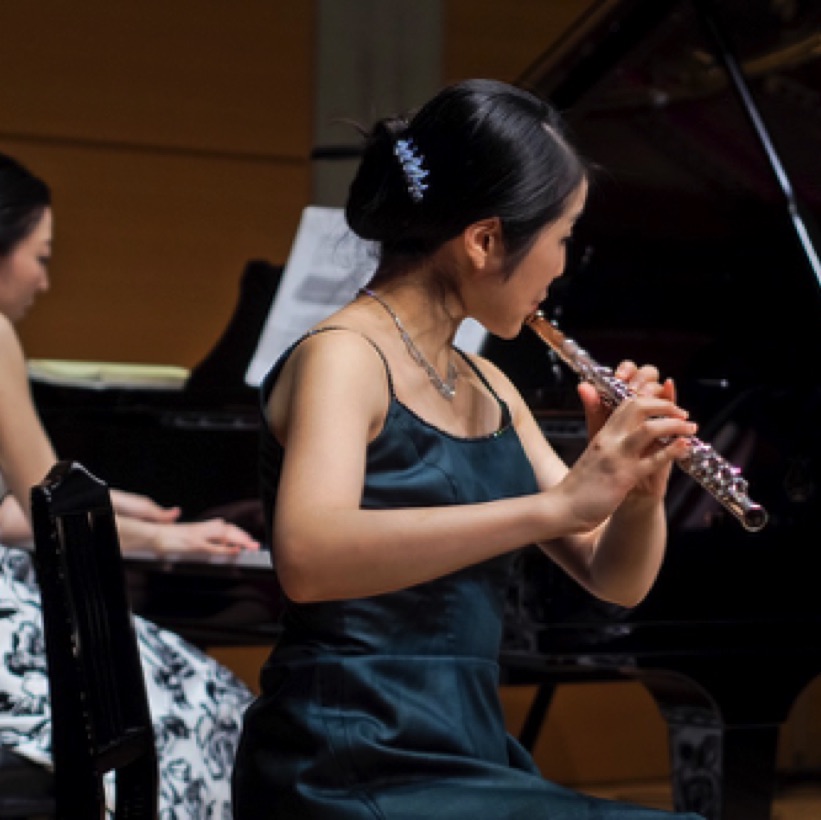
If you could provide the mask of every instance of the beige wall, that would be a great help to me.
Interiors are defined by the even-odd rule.
[[[516,80],[530,65],[594,0],[514,0],[507,2],[494,2],[490,0],[446,0],[444,35],[444,77],[447,82],[473,77],[486,77],[510,81]]]
[[[54,188],[56,235],[52,290],[19,328],[29,356],[159,362],[189,366],[197,362],[222,330],[233,307],[241,268],[251,256],[283,261],[310,190],[309,152],[312,128],[313,17],[311,3],[271,3],[266,0],[245,0],[240,4],[184,0],[165,3],[113,4],[98,0],[71,3],[44,1],[0,4],[0,27],[5,35],[0,57],[0,147],[28,164]]]
[[[56,235],[52,290],[19,328],[29,356],[194,365],[207,351],[231,315],[242,265],[253,256],[284,262],[303,206],[310,203],[316,20],[313,2],[272,3],[267,0],[245,0],[237,4],[183,0],[164,3],[116,4],[93,0],[77,4],[43,0],[35,4],[0,4],[0,25],[5,35],[0,57],[0,147],[28,164],[52,186],[55,200]],[[443,0],[443,80],[476,75],[515,79],[587,0],[518,0],[510,4],[464,0]]]
[[[244,0],[237,4],[184,0],[162,3],[116,4],[95,0],[72,4],[51,0],[0,4],[0,27],[5,35],[0,57],[0,147],[28,164],[52,186],[55,200],[56,238],[51,290],[19,328],[29,356],[194,365],[207,351],[231,315],[242,265],[253,256],[284,262],[303,206],[310,203],[316,20],[313,2],[272,3],[267,0]],[[517,0],[513,3],[443,0],[443,80],[485,75],[513,80],[588,0]]]

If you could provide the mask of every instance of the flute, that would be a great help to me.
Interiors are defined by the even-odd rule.
[[[764,508],[749,498],[747,481],[741,476],[739,468],[730,464],[708,444],[694,437],[687,437],[690,447],[687,455],[676,460],[677,465],[694,479],[742,523],[745,529],[752,532],[760,530],[767,524],[768,516]],[[573,340],[567,337],[553,324],[549,322],[541,311],[537,311],[526,320],[526,324],[583,380],[589,382],[596,388],[605,404],[612,409],[634,393],[628,385],[613,374],[612,370],[599,364]]]

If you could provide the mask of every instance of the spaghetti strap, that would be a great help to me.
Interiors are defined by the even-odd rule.
[[[304,335],[303,339],[326,331],[339,330],[347,331],[355,333],[363,338],[371,345],[381,358],[385,368],[389,391],[391,398],[395,398],[394,388],[391,371],[386,357],[380,348],[371,338],[357,330],[343,326],[331,325],[313,329]]]
[[[454,346],[453,348],[456,352],[466,363],[497,402],[500,408],[502,416],[502,426],[509,425],[512,420],[508,405],[497,393],[480,369],[465,352],[459,348]]]
[[[371,345],[381,358],[385,368],[390,398],[395,399],[394,385],[390,368],[386,357],[377,344],[366,335],[354,329],[339,325],[329,325],[309,330],[294,341],[282,354],[263,380],[260,391],[262,404],[266,402],[275,381],[284,364],[296,348],[304,341],[323,332],[338,330],[348,331],[359,335]]]

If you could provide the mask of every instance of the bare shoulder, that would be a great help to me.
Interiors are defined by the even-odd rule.
[[[6,412],[12,409],[19,416],[22,407],[31,404],[31,396],[26,363],[22,347],[13,324],[4,316],[0,314],[0,411]]]
[[[309,368],[323,370],[330,370],[332,374],[339,372],[351,375],[364,368],[372,373],[374,368],[385,370],[378,349],[364,333],[355,327],[339,324],[323,324],[318,327],[298,345],[286,366],[290,365],[296,369]]]
[[[284,436],[293,416],[321,415],[340,413],[347,408],[355,408],[367,418],[367,425],[375,429],[380,425],[387,408],[388,381],[386,368],[378,351],[365,335],[356,329],[336,324],[319,328],[299,343],[285,364],[268,400],[268,418],[275,431]]]

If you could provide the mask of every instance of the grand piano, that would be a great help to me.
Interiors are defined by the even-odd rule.
[[[821,389],[821,281],[816,224],[821,212],[821,3],[780,0],[601,0],[519,79],[519,84],[551,100],[565,112],[575,144],[599,166],[566,276],[552,287],[544,312],[605,365],[627,358],[653,363],[677,381],[680,401],[700,424],[699,435],[744,472],[752,497],[766,508],[770,519],[762,531],[748,532],[681,470],[674,474],[669,495],[670,540],[660,578],[645,602],[630,610],[596,602],[531,548],[521,552],[509,594],[503,669],[506,682],[540,685],[522,740],[533,743],[555,684],[567,681],[633,679],[645,684],[668,723],[675,808],[699,811],[710,820],[767,820],[771,815],[778,733],[798,695],[821,671],[821,606],[814,569],[818,563]],[[181,500],[189,517],[227,509],[258,525],[244,502],[256,495],[256,406],[240,379],[251,352],[247,337],[238,344],[248,354],[237,356],[231,340],[246,323],[238,318],[181,390],[95,395],[34,383],[35,397],[59,452],[80,460],[117,486],[151,493],[168,503]],[[135,572],[136,609],[205,643],[273,639],[278,602],[273,574],[246,575],[236,568],[187,574],[181,569]],[[514,342],[488,341],[484,351],[517,382],[556,447],[571,461],[586,441],[573,376],[527,329]],[[254,310],[259,327],[277,280],[273,267],[263,277],[269,287],[238,301],[237,316]]]
[[[821,609],[814,570],[821,527],[818,520],[820,368],[821,269],[815,223],[821,210],[821,3],[665,1],[601,3],[519,80],[565,110],[576,145],[599,166],[586,215],[578,225],[575,261],[543,309],[598,360],[611,365],[626,357],[655,363],[678,383],[681,402],[701,424],[699,434],[738,465],[771,519],[761,532],[748,532],[680,470],[674,475],[669,496],[670,541],[660,579],[644,603],[629,611],[597,603],[536,555],[525,552],[511,598],[504,666],[510,679],[545,681],[526,732],[534,732],[556,681],[626,677],[644,682],[669,725],[675,806],[718,820],[764,820],[770,817],[778,733],[798,695],[821,670]],[[572,433],[572,409],[558,414],[574,382],[538,340],[526,334],[511,343],[496,343],[486,352],[512,374],[569,458],[584,441]]]

